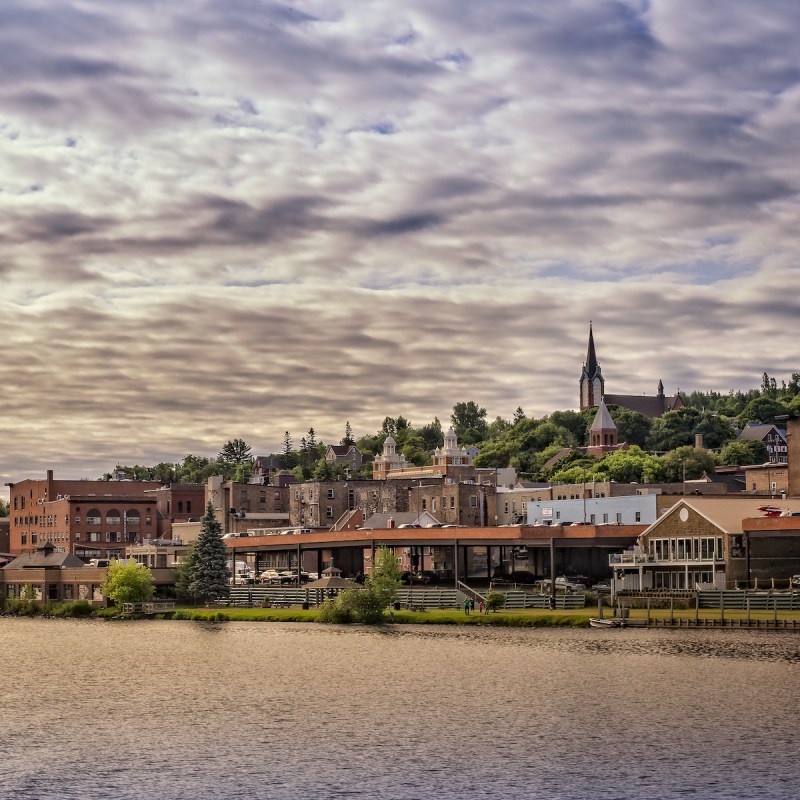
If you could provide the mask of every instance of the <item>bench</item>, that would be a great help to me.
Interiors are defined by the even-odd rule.
[[[421,603],[410,602],[406,604],[406,609],[410,611],[425,612],[425,605]]]

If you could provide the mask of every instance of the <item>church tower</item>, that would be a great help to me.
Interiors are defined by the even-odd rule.
[[[617,448],[618,442],[618,429],[611,416],[602,397],[601,397],[596,415],[589,431],[590,444],[586,451],[590,454],[599,457],[608,452]]]
[[[599,363],[597,362],[591,320],[586,361],[583,366],[580,382],[580,411],[598,406],[604,394],[604,381]]]

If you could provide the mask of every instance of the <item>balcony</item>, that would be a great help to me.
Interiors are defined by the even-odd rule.
[[[712,566],[719,565],[722,559],[718,557],[662,558],[643,552],[626,552],[609,555],[609,566],[637,566],[645,564],[652,566],[677,567],[682,566],[703,565]]]

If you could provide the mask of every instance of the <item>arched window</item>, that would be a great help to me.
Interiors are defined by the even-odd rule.
[[[115,509],[111,509],[106,514],[106,525],[121,525],[121,519],[120,512]]]
[[[137,509],[133,509],[126,512],[126,519],[128,527],[134,527],[140,525],[140,515]]]
[[[102,519],[101,514],[99,510],[94,508],[87,512],[86,519],[87,525],[99,525],[102,523]]]

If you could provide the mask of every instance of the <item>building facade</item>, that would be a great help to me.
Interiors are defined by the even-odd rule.
[[[83,559],[122,557],[126,544],[158,536],[158,508],[149,491],[160,488],[161,483],[146,481],[117,481],[55,480],[51,469],[44,480],[27,479],[10,485],[10,551],[15,554],[35,552],[42,544],[51,543],[58,552],[72,553]]]

